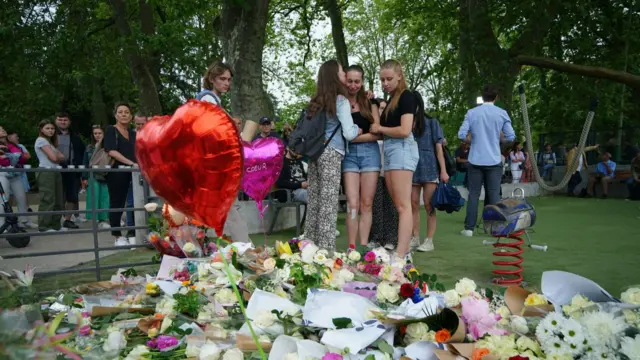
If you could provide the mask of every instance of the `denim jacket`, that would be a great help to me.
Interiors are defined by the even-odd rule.
[[[327,120],[325,130],[325,138],[328,139],[336,128],[341,124],[342,134],[336,133],[330,141],[328,147],[334,148],[340,155],[345,155],[348,148],[348,143],[356,137],[358,136],[358,126],[353,123],[349,101],[343,95],[338,95],[336,106],[336,116],[328,117]]]

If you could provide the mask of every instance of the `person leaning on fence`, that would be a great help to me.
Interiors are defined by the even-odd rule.
[[[61,164],[63,167],[72,166],[78,167],[82,162],[85,150],[85,146],[81,138],[75,134],[71,128],[71,121],[67,113],[58,113],[56,116],[56,122],[58,142],[58,148],[65,157],[65,161]],[[63,189],[63,195],[66,202],[66,210],[79,210],[79,192],[81,188],[81,174],[77,172],[67,172],[62,173]],[[79,227],[72,220],[72,214],[66,214],[64,217],[63,227],[69,229],[76,229]]]
[[[135,148],[136,134],[130,127],[132,116],[131,109],[129,105],[125,103],[116,104],[114,113],[116,120],[116,124],[107,128],[103,142],[105,151],[115,160],[113,167],[126,166],[136,166]],[[108,186],[110,209],[125,208],[128,192],[131,184],[132,178],[131,172],[111,172],[107,174],[107,184]],[[111,233],[115,239],[115,246],[125,246],[130,244],[128,238],[123,236],[120,230],[112,230]],[[122,211],[109,213],[109,222],[111,228],[117,228],[121,227]],[[129,230],[129,237],[135,236],[135,230]]]
[[[83,185],[87,188],[86,197],[86,209],[90,210],[95,206],[96,210],[101,209],[109,209],[109,196],[106,178],[95,174],[92,178],[88,173],[83,173],[82,177]],[[91,168],[89,162],[96,149],[103,146],[104,132],[100,125],[93,125],[92,130],[92,143],[86,147],[83,161],[85,168]],[[99,223],[99,227],[104,228],[110,228],[108,220],[110,214],[106,212],[97,212],[96,219]],[[90,212],[85,215],[87,220],[93,220],[93,214]]]
[[[53,121],[46,119],[40,122],[39,127],[39,136],[36,141],[34,146],[36,155],[39,161],[39,168],[54,168],[65,161],[65,157],[57,148],[58,143],[56,127]],[[42,212],[47,211],[62,211],[64,206],[62,177],[60,172],[37,172],[36,177],[39,194],[39,207],[38,211]],[[40,230],[46,232],[57,231],[61,229],[61,215],[41,215],[38,220],[38,226]]]
[[[21,168],[27,162],[30,157],[29,153],[24,153],[22,149],[8,140],[8,135],[4,128],[0,127],[0,165],[4,167],[11,167]],[[17,203],[19,212],[23,213],[27,212],[27,205],[26,192],[21,178],[22,172],[0,172],[0,181],[6,195],[13,195]],[[20,216],[18,225],[21,227],[37,228],[37,225],[33,224],[26,216]]]

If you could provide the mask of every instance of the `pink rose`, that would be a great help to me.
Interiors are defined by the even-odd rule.
[[[367,262],[371,262],[375,261],[376,257],[375,253],[371,251],[370,251],[365,254],[364,259]]]
[[[339,354],[335,353],[328,353],[324,355],[321,360],[343,360],[343,356]]]

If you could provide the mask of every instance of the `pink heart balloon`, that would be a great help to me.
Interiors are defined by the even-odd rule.
[[[242,190],[250,197],[255,200],[258,208],[261,214],[263,213],[262,202],[277,180],[282,170],[284,154],[284,144],[280,139],[271,137],[259,138],[251,143],[243,142],[244,162],[243,177],[241,185]]]

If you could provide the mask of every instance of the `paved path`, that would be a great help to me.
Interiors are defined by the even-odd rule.
[[[46,236],[33,236],[30,243],[27,247],[20,249],[12,247],[5,239],[0,237],[0,257],[11,254],[26,254],[39,252],[69,250],[74,249],[86,249],[94,247],[93,233],[83,234],[71,234],[63,232],[57,233],[59,234]],[[93,252],[71,254],[10,259],[4,259],[0,260],[0,270],[8,271],[12,269],[23,269],[28,264],[36,266],[39,272],[63,269],[93,260],[95,256]],[[109,232],[100,232],[98,238],[100,247],[112,247],[114,243],[114,239]],[[83,229],[90,229],[92,224],[90,221],[77,224]],[[116,251],[100,251],[100,258],[115,253]],[[32,210],[37,211],[37,205],[32,205]],[[37,223],[36,217],[32,217],[32,222]],[[84,203],[80,203],[80,207],[84,208]],[[127,249],[122,251],[131,251]]]

